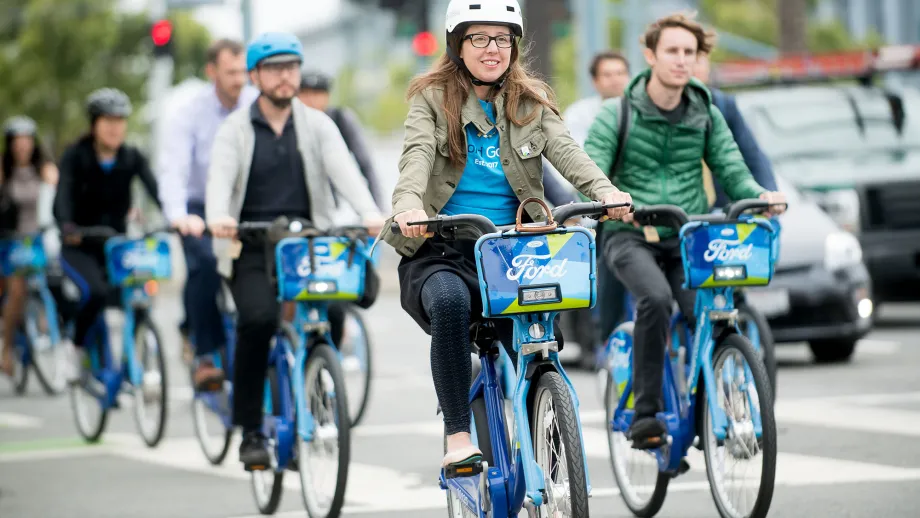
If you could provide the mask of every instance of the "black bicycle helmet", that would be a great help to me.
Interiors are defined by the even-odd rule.
[[[332,84],[332,79],[327,75],[317,71],[306,70],[301,73],[301,89],[317,90],[322,91],[330,91]]]
[[[4,125],[4,135],[8,138],[19,136],[27,136],[34,137],[37,132],[37,125],[34,120],[26,116],[15,116],[8,119]]]
[[[87,99],[87,108],[89,117],[93,121],[102,116],[107,116],[127,118],[132,114],[132,105],[130,100],[126,94],[120,90],[113,88],[101,88],[91,93]]]

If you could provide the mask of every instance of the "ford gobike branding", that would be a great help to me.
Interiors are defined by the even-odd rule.
[[[591,307],[595,287],[593,278],[594,266],[593,237],[586,231],[568,230],[563,232],[537,235],[517,234],[484,237],[478,241],[478,269],[482,289],[484,316],[495,316]]]

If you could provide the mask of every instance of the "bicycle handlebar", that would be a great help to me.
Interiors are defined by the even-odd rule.
[[[598,219],[604,215],[609,209],[625,207],[629,207],[632,214],[636,208],[631,204],[627,203],[607,204],[596,202],[589,202],[571,203],[557,207],[553,211],[553,217],[555,221],[564,223],[566,221],[574,217],[583,216],[591,217],[593,219]]]
[[[407,223],[411,226],[428,225],[428,232],[433,232],[448,240],[459,239],[458,231],[466,237],[478,239],[481,235],[498,232],[500,228],[495,226],[489,219],[481,215],[467,214],[468,215],[444,216],[439,216],[426,220]],[[400,225],[394,221],[389,227],[394,234],[401,235]],[[514,227],[514,225],[500,227],[506,230]],[[472,232],[464,233],[463,230],[471,230]]]
[[[636,209],[634,217],[635,221],[641,225],[662,226],[678,229],[690,221],[707,221],[711,222],[722,221],[734,221],[743,213],[750,210],[762,212],[773,206],[779,205],[788,206],[788,203],[772,204],[765,200],[757,199],[744,199],[736,202],[724,208],[722,214],[705,214],[688,216],[684,210],[677,206],[664,204],[647,206]]]
[[[472,214],[450,216],[438,216],[426,220],[407,223],[411,226],[428,225],[428,230],[448,240],[458,239],[462,236],[477,239],[482,235],[514,229],[515,225],[497,226],[484,216]],[[627,203],[617,204],[606,204],[599,202],[585,202],[581,203],[571,203],[556,208],[553,212],[553,219],[558,222],[562,222],[577,216],[602,216],[608,209],[622,207],[631,206]],[[390,229],[394,234],[401,235],[399,223],[391,222]]]

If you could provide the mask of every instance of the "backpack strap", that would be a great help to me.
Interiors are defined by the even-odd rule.
[[[631,114],[631,106],[624,95],[618,98],[619,107],[618,112],[618,128],[617,147],[613,164],[609,174],[609,178],[613,178],[617,172],[621,169],[624,156],[623,148],[628,137],[629,129],[632,125]]]

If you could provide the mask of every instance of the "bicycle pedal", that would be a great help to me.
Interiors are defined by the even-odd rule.
[[[444,474],[446,479],[474,476],[483,472],[482,459],[466,464],[454,465],[450,465],[444,468]]]
[[[249,472],[260,471],[266,471],[270,468],[269,467],[268,465],[259,464],[256,464],[252,465],[244,465],[244,467],[245,471]]]

